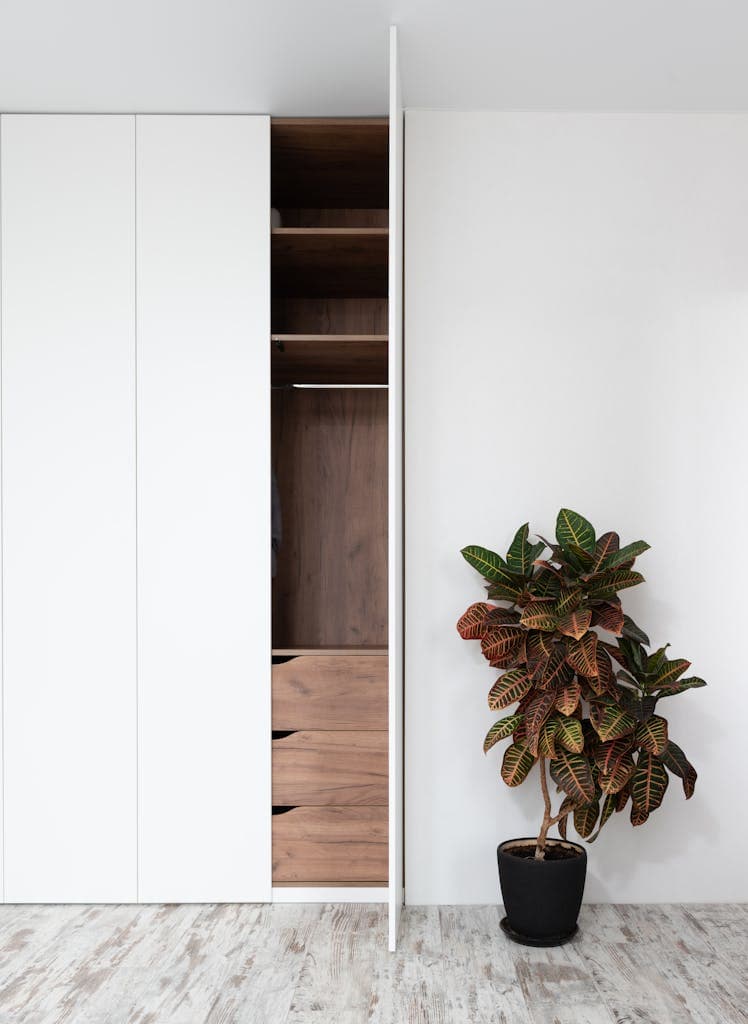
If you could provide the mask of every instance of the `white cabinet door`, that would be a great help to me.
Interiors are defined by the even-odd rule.
[[[136,899],[135,445],[134,118],[129,116],[3,115],[2,120],[2,435],[3,483],[5,898],[8,902],[132,901]]]
[[[402,344],[403,282],[403,112],[398,61],[397,31],[394,25],[390,31],[390,90],[389,155],[390,165],[389,188],[390,223],[389,240],[389,469],[389,552],[388,556],[389,576],[389,774],[389,949],[395,950],[403,898],[403,542],[403,352]]]
[[[141,901],[265,901],[271,894],[270,545],[270,501],[269,118],[247,116],[137,116],[137,296],[139,732],[139,897]]]

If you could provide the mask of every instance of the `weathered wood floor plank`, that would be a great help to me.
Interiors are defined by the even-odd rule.
[[[500,931],[498,907],[408,907],[404,913],[398,953],[386,950],[386,913],[383,905],[240,905],[0,907],[0,1024],[635,1024],[748,1024],[748,908],[743,905],[702,905],[584,906],[580,920],[580,933],[573,943],[557,949],[533,949],[510,944]]]

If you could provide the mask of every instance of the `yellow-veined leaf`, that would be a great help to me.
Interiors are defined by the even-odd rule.
[[[690,661],[683,659],[676,659],[672,660],[664,659],[664,664],[662,669],[653,680],[648,680],[647,688],[650,692],[662,688],[667,688],[673,685],[691,665]]]
[[[615,532],[607,532],[597,539],[594,551],[593,568],[594,573],[600,571],[608,555],[618,550],[620,542],[619,535]]]
[[[595,786],[590,763],[584,755],[559,749],[557,757],[550,762],[550,769],[552,778],[565,793],[579,804],[587,803],[593,800],[595,795]]]
[[[541,727],[553,710],[555,703],[555,693],[551,691],[538,693],[528,705],[525,714],[525,721],[528,735],[538,733]]]
[[[488,705],[490,710],[501,710],[522,699],[532,688],[532,682],[524,668],[518,668],[505,673],[496,680],[488,694]]]
[[[667,721],[659,715],[653,715],[638,725],[635,734],[635,741],[643,749],[653,754],[660,755],[664,752],[668,744],[668,732]]]
[[[535,758],[530,751],[526,742],[519,742],[507,747],[504,754],[501,769],[501,777],[508,786],[516,786],[521,784],[527,776],[535,762]]]
[[[660,806],[668,785],[668,776],[662,763],[658,758],[647,752],[641,752],[631,780],[631,794],[635,808],[648,815]]]
[[[520,713],[515,713],[500,720],[493,725],[487,734],[484,743],[484,752],[488,752],[496,743],[512,734],[523,719],[524,716]]]
[[[511,659],[517,652],[524,641],[525,631],[521,626],[509,624],[498,624],[490,628],[481,639],[481,649],[483,654],[492,664],[497,661]]]
[[[553,717],[547,720],[540,729],[538,740],[538,746],[537,751],[540,756],[551,759],[556,756],[556,747],[555,743],[557,724],[557,719]]]
[[[509,570],[503,558],[496,553],[478,545],[469,545],[462,549],[461,553],[467,562],[474,568],[489,582],[505,583],[515,587],[519,582],[516,575]]]
[[[592,554],[595,548],[595,535],[593,527],[584,517],[569,509],[561,509],[558,514],[556,526],[556,537],[560,545],[568,549],[571,545],[575,545],[582,549],[586,552]]]
[[[590,578],[588,582],[588,598],[593,599],[600,599],[604,600],[613,597],[620,591],[644,582],[642,574],[632,570],[607,570]]]
[[[572,715],[577,708],[581,697],[581,685],[578,680],[574,679],[573,681],[560,688],[557,692],[556,707],[558,711],[567,716]]]
[[[566,750],[572,753],[581,753],[584,748],[584,742],[582,724],[579,719],[567,716],[563,717],[559,716],[557,720],[556,736],[557,742],[561,744]]]
[[[557,628],[559,632],[576,640],[581,640],[587,631],[590,625],[592,617],[592,611],[588,608],[579,608],[564,615],[557,623]]]
[[[617,636],[621,636],[624,626],[624,616],[620,601],[615,601],[601,604],[595,607],[592,621],[594,625],[598,626]]]
[[[605,561],[605,569],[612,569],[631,561],[649,549],[650,545],[642,540],[631,543],[616,551],[609,554]]]
[[[681,778],[686,799],[690,799],[693,794],[697,777],[697,773],[693,766],[686,757],[682,749],[672,741],[669,741],[666,749],[659,758],[672,773]]]
[[[574,827],[578,834],[583,838],[588,838],[594,830],[599,814],[599,803],[596,799],[590,802],[574,809]]]
[[[637,723],[633,716],[615,704],[603,704],[601,714],[593,718],[591,705],[590,719],[601,740],[606,741],[613,740],[627,735],[634,732]]]
[[[611,816],[616,807],[616,797],[613,795],[606,795],[603,801],[598,828],[596,833],[588,839],[590,843],[594,842],[599,835],[602,829]]]
[[[479,639],[483,636],[484,624],[487,615],[492,610],[493,606],[485,602],[478,602],[469,606],[465,612],[460,618],[457,623],[457,630],[460,636],[464,639]]]
[[[554,612],[553,604],[542,601],[533,601],[525,607],[520,618],[520,623],[528,629],[552,632],[556,629],[557,617]]]
[[[569,639],[566,643],[566,659],[573,669],[582,675],[589,677],[594,677],[598,675],[598,670],[596,657],[597,643],[597,635],[593,632],[589,632],[579,639]]]

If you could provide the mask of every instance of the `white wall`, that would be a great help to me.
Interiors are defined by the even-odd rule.
[[[537,831],[540,803],[536,780],[511,791],[498,778],[499,751],[483,756],[481,739],[495,716],[486,709],[485,695],[495,676],[475,645],[459,640],[453,624],[467,604],[482,597],[482,582],[458,555],[462,545],[477,542],[504,552],[515,527],[529,519],[535,529],[549,536],[558,507],[566,504],[588,516],[599,530],[617,529],[625,541],[645,537],[653,547],[639,562],[648,582],[624,596],[624,604],[656,642],[672,641],[674,656],[686,656],[711,686],[663,702],[673,738],[683,746],[700,773],[694,798],[687,803],[676,779],[651,822],[635,831],[623,815],[615,816],[590,852],[587,899],[601,901],[746,900],[745,727],[748,691],[741,664],[748,605],[742,562],[748,519],[748,484],[744,452],[748,425],[748,115],[445,114],[417,111],[406,118],[406,898],[409,903],[492,901],[497,896],[496,841]]]

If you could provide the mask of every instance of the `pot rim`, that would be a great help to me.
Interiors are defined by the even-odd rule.
[[[513,849],[531,845],[534,847],[537,843],[537,837],[524,837],[505,840],[497,846],[497,853],[510,855]],[[585,848],[579,844],[570,840],[565,840],[558,837],[547,837],[546,844],[573,850],[580,856],[587,857],[587,852]]]

